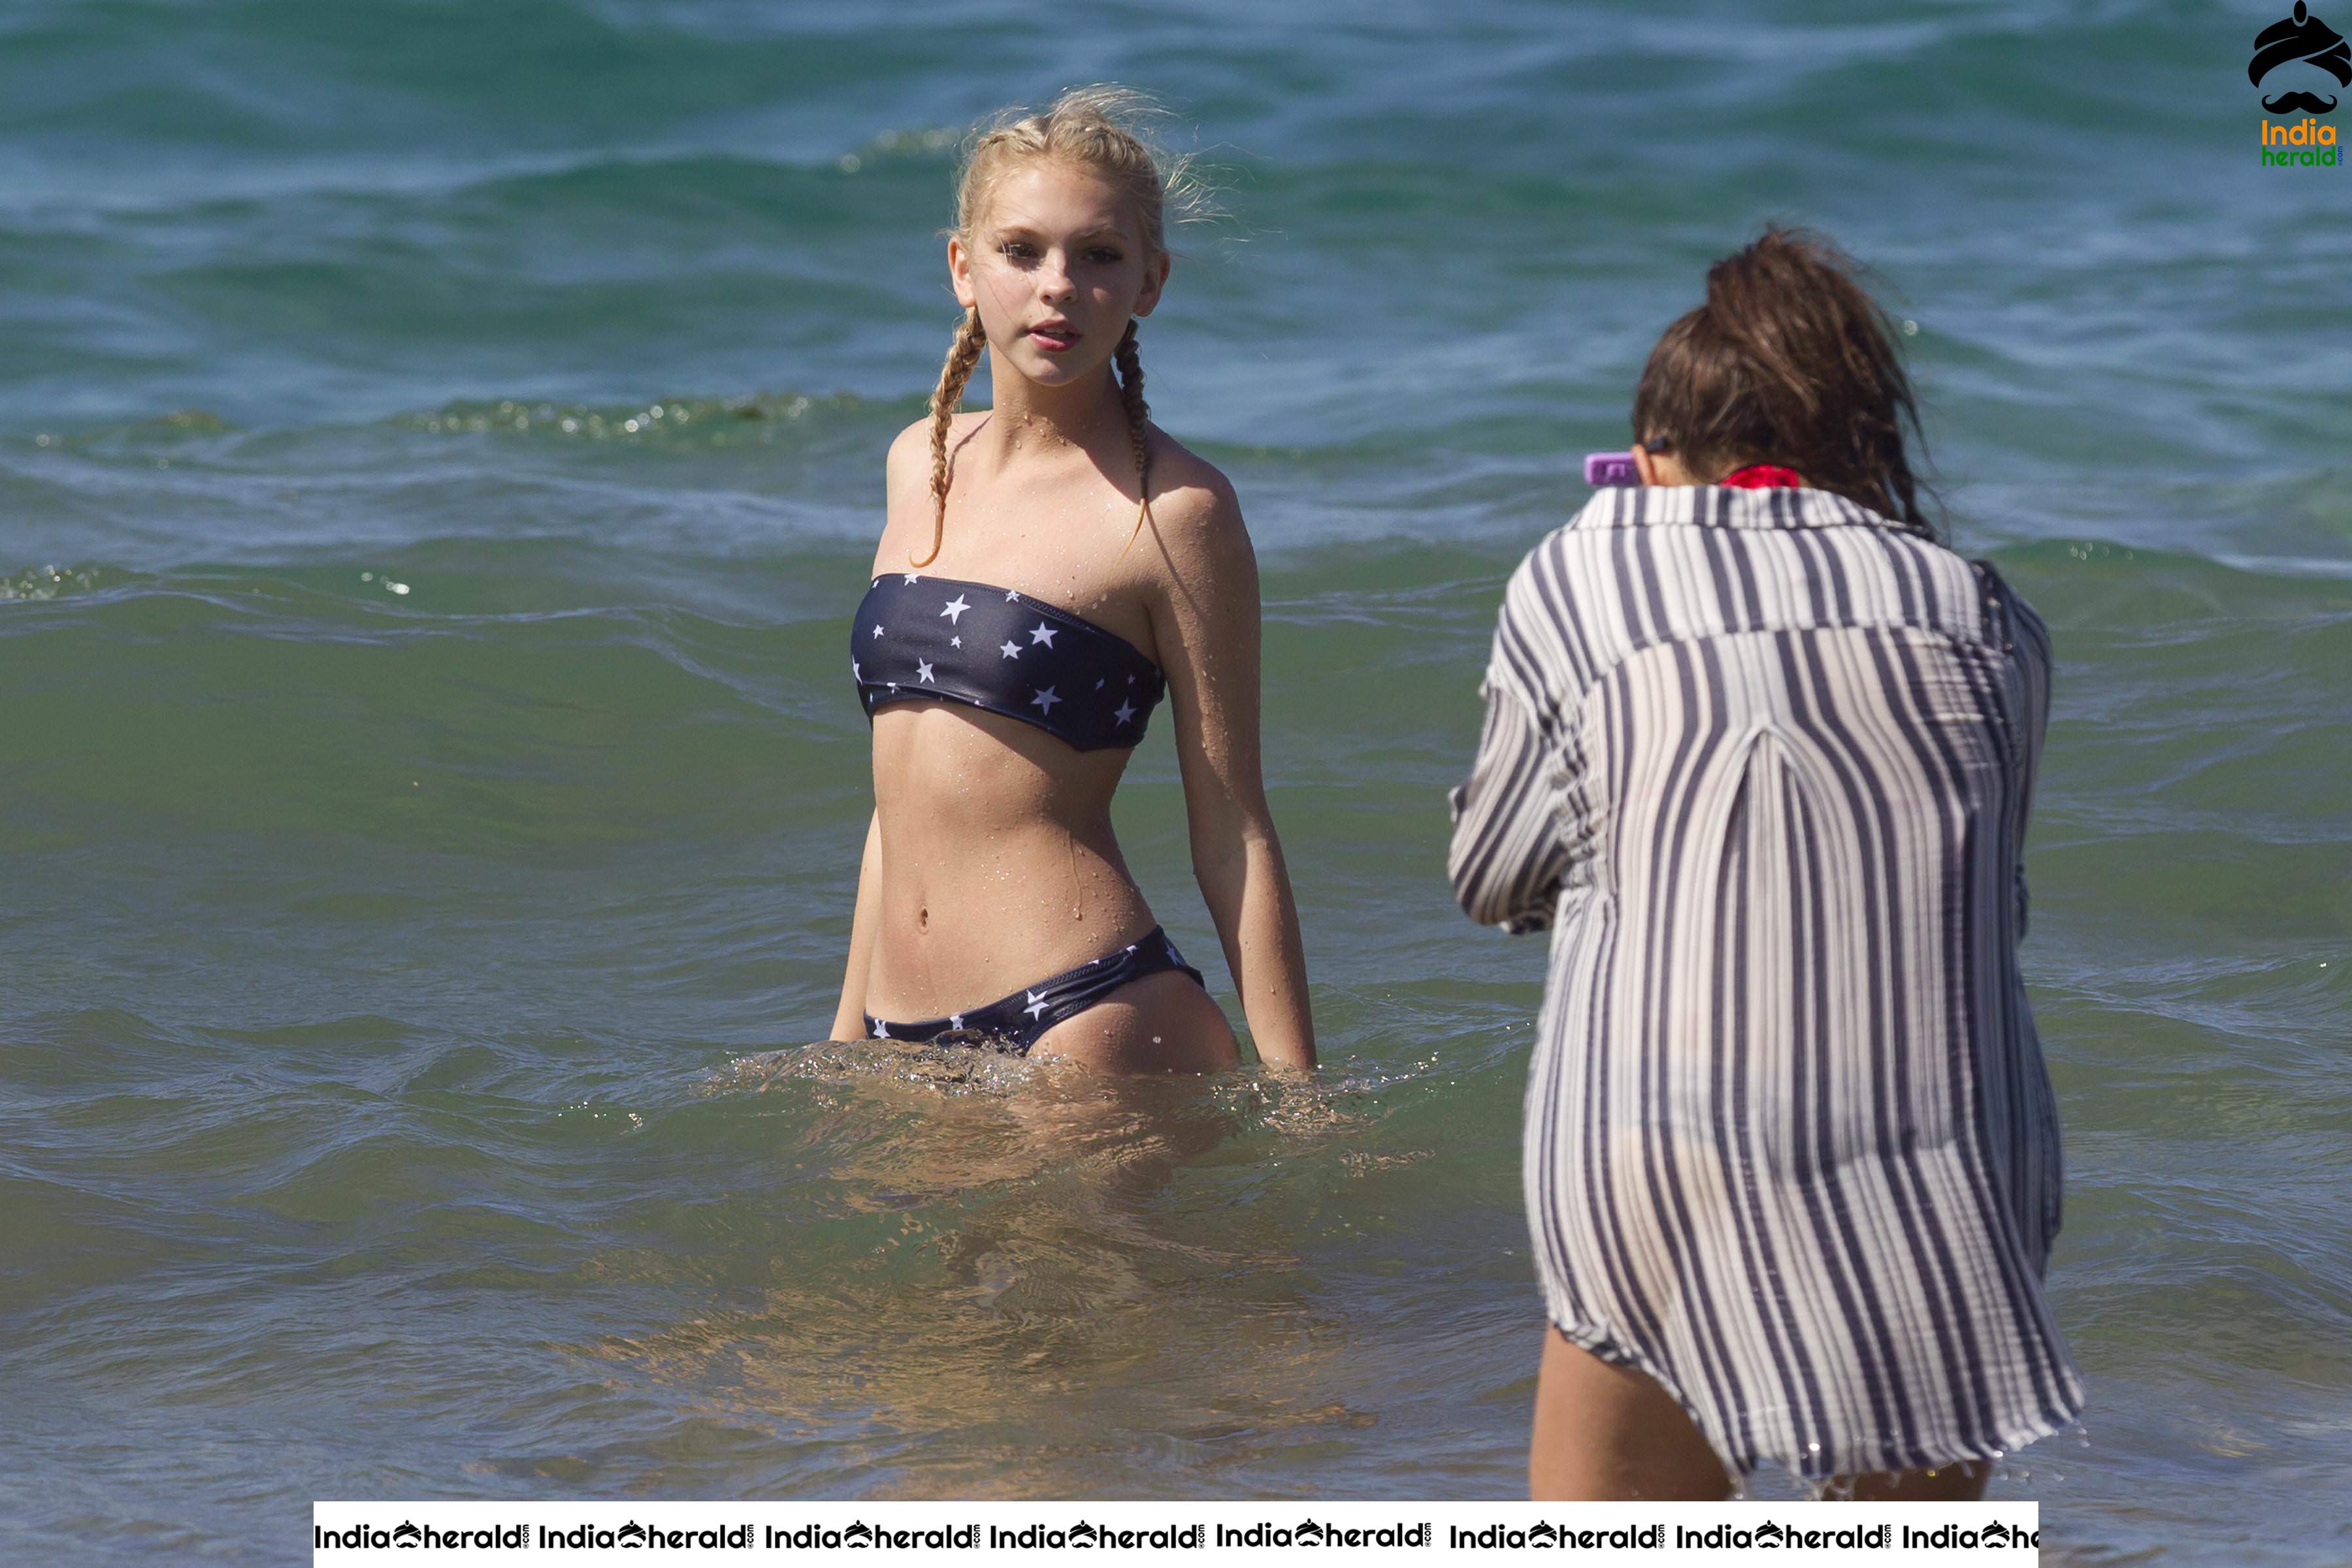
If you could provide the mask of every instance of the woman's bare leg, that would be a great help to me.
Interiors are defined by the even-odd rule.
[[[1729,1496],[1732,1482],[1693,1421],[1655,1381],[1639,1371],[1602,1361],[1546,1328],[1529,1459],[1530,1496],[1538,1500],[1713,1500]],[[1929,1469],[1876,1473],[1838,1480],[1823,1489],[1825,1496],[1861,1501],[1968,1501],[1982,1498],[1992,1471],[1990,1462],[1963,1462]]]
[[[1555,1328],[1546,1327],[1529,1456],[1529,1494],[1537,1500],[1717,1500],[1730,1495],[1732,1480],[1688,1415],[1654,1379],[1639,1371],[1608,1363],[1570,1342]]]

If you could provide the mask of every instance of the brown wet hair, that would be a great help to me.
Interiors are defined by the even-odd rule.
[[[1636,391],[1632,419],[1635,439],[1650,451],[1675,454],[1691,475],[1705,481],[1753,463],[1771,463],[1793,468],[1813,488],[1836,493],[1931,538],[1937,532],[1921,503],[1935,498],[1913,471],[1905,435],[1922,439],[1916,400],[1896,344],[1895,323],[1862,283],[1860,266],[1822,235],[1773,226],[1748,246],[1708,268],[1706,303],[1673,322],[1652,351]]]

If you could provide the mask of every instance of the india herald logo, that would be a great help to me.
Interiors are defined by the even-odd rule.
[[[2339,87],[2352,87],[2352,50],[2345,37],[2309,12],[2305,0],[2296,0],[2291,17],[2278,22],[2258,34],[2248,72],[2250,82],[2258,87],[2274,70],[2299,61],[2332,76]],[[2338,105],[2335,95],[2324,98],[2304,88],[2294,88],[2263,100],[2263,108],[2273,115],[2328,114]],[[2308,71],[2291,72],[2289,77],[2308,76]]]

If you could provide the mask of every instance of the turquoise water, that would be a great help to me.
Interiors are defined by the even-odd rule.
[[[349,6],[17,0],[0,11],[0,1533],[69,1560],[297,1558],[313,1497],[1508,1496],[1520,1486],[1538,1313],[1517,1207],[1517,1111],[1541,952],[1463,922],[1443,885],[1443,799],[1475,741],[1474,689],[1502,574],[1582,497],[1575,458],[1616,445],[1640,360],[1717,255],[1771,216],[1820,224],[1876,266],[1906,319],[1958,539],[1997,560],[2053,622],[2063,670],[2034,843],[2030,971],[2068,1128],[2069,1209],[2052,1287],[2093,1388],[2084,1426],[2011,1459],[1996,1492],[2042,1499],[2054,1562],[2352,1562],[2339,1497],[2352,1453],[2352,941],[2351,205],[2341,172],[2260,169],[2243,60],[2269,7],[1939,5],[1857,24],[1846,6],[1351,8],[909,6],[869,16],[716,0]],[[919,411],[952,322],[939,253],[952,130],[1003,102],[1110,78],[1171,100],[1221,171],[1228,221],[1192,234],[1143,347],[1159,417],[1234,477],[1265,561],[1267,776],[1297,881],[1327,1069],[1319,1085],[1096,1086],[1037,1069],[825,1047],[866,798],[864,726],[839,668],[839,623],[864,584],[887,439]],[[1188,952],[1216,950],[1191,880],[1166,737],[1143,748],[1118,808],[1130,861]]]

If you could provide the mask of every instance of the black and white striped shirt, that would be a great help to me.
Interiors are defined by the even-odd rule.
[[[1994,573],[1826,491],[1689,488],[1608,489],[1534,550],[1509,580],[1486,676],[1485,729],[1473,774],[1454,795],[1453,885],[1471,918],[1515,931],[1555,930],[1526,1108],[1525,1184],[1538,1269],[1551,1321],[1585,1349],[1647,1371],[1678,1397],[1736,1472],[1769,1465],[1814,1476],[1906,1469],[1998,1455],[2065,1425],[2081,1408],[2082,1390],[2040,1286],[2060,1212],[2061,1163],[2054,1105],[2014,953],[2026,924],[2021,847],[2047,707],[2051,649],[2042,623]]]

